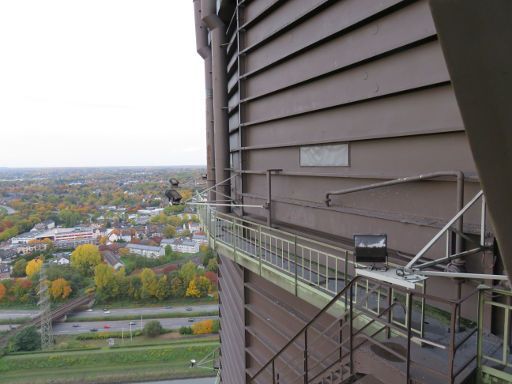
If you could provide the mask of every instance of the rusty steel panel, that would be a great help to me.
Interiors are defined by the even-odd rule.
[[[427,1],[425,0],[411,5],[372,21],[359,28],[349,32],[304,52],[290,60],[283,61],[277,65],[251,76],[248,76],[244,83],[246,87],[246,97],[252,97],[288,86],[307,79],[372,58],[387,52],[435,35],[435,29],[430,14]]]
[[[298,25],[297,27],[273,39],[252,52],[248,55],[246,63],[247,65],[246,70],[249,72],[257,69],[294,52],[353,25],[375,15],[375,14],[401,2],[400,0],[347,0],[337,2],[315,16]]]
[[[463,123],[450,85],[438,87],[429,88],[355,104],[289,118],[246,127],[244,133],[246,145],[253,147],[300,145],[306,143],[338,142],[377,138],[383,138],[430,133],[437,133],[464,130]]]
[[[246,103],[247,121],[263,121],[340,105],[360,101],[449,81],[449,78],[439,44],[434,41],[360,66],[273,94],[267,97]]]
[[[222,374],[223,383],[238,384],[245,381],[245,371],[244,310],[244,299],[243,294],[244,290],[243,273],[243,269],[230,260],[221,256],[219,268],[219,300],[221,304],[220,317],[220,324],[221,328],[220,335],[222,340],[221,347],[221,356]]]

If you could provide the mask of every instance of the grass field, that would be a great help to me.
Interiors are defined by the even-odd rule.
[[[218,340],[214,338],[209,339],[196,339],[180,340],[171,344],[112,348],[84,351],[50,352],[31,353],[16,355],[9,355],[0,359],[0,383],[29,384],[117,383],[126,381],[206,376],[213,375],[213,371],[189,367],[190,358],[199,360],[218,347]]]

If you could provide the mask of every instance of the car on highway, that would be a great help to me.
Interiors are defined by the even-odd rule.
[[[94,309],[90,308],[85,311],[87,312],[93,312],[93,310]]]
[[[170,309],[173,307],[171,306],[166,306],[165,309]]]
[[[102,327],[105,329],[109,329],[112,327],[110,325],[106,324]]]
[[[99,330],[96,328],[92,328],[91,327],[90,332],[96,332]]]
[[[136,323],[135,321],[131,321],[130,320],[129,325],[133,326],[137,324]]]
[[[108,310],[104,310],[104,312],[102,313],[107,314],[108,314],[112,313]]]
[[[76,324],[74,324],[71,326],[75,328],[80,327],[80,325],[75,323]]]
[[[196,320],[192,318],[190,318],[189,317],[188,322],[193,322]]]
[[[186,310],[186,311],[190,311],[189,312],[193,310],[191,307],[187,307]]]

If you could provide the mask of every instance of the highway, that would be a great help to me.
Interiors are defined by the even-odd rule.
[[[123,316],[128,315],[147,316],[164,313],[187,313],[187,308],[191,308],[190,312],[209,312],[218,310],[218,304],[209,304],[207,305],[176,306],[131,308],[109,309],[110,313],[110,316]],[[5,310],[0,310],[0,319],[12,319],[21,318],[34,317],[40,312],[37,310],[15,310],[7,309]],[[103,309],[93,309],[93,311],[82,311],[71,314],[68,316],[70,319],[74,316],[87,317],[96,317],[105,316]],[[108,305],[104,308],[108,309]]]
[[[14,310],[8,309],[6,310],[0,310],[0,319],[10,319],[34,317],[40,312],[37,310]]]
[[[129,336],[130,321],[126,320],[122,320],[118,321],[97,321],[75,322],[55,323],[53,326],[54,335],[90,333],[90,329],[96,329],[99,331],[120,331],[124,330]],[[208,316],[204,317],[181,318],[163,319],[154,319],[159,321],[163,327],[169,329],[178,328],[182,326],[189,326],[198,321],[209,319],[217,319],[217,316]],[[131,326],[133,331],[141,328],[141,319],[132,322],[136,324]],[[142,322],[142,328],[149,321],[153,319],[143,319]],[[109,328],[105,328],[105,324],[109,326]],[[188,321],[192,319],[194,321]]]
[[[209,304],[207,305],[174,306],[153,307],[133,308],[127,308],[111,309],[107,306],[103,307],[111,312],[109,315],[104,314],[103,309],[93,309],[93,311],[83,311],[67,316],[71,322],[73,316],[78,316],[82,318],[91,317],[97,318],[103,316],[118,316],[135,315],[139,316],[142,315],[143,317],[157,314],[168,313],[186,313],[188,308],[190,308],[189,312],[209,312],[218,310],[218,304]]]

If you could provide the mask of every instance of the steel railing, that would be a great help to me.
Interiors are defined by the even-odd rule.
[[[258,261],[260,275],[264,266],[269,266],[293,278],[296,295],[300,284],[316,288],[330,295],[336,295],[355,275],[355,268],[363,266],[355,262],[353,251],[291,233],[227,214],[220,213],[208,206],[199,206],[198,211],[206,231],[210,234],[214,246],[219,243],[230,248],[236,260],[240,254]],[[422,338],[424,334],[425,298],[419,298],[417,304],[420,308],[420,321],[414,325],[411,331]],[[375,299],[364,304],[366,309],[374,313],[379,313],[380,307],[386,295],[380,290],[375,293]],[[358,294],[355,300],[368,292],[369,286],[366,280],[356,286]],[[407,318],[392,316],[391,321],[396,324],[406,326]],[[427,285],[425,280],[417,284],[421,292],[425,294]],[[391,297],[396,300],[395,289],[391,286]],[[390,261],[389,267],[401,267]]]
[[[481,294],[479,298],[479,323],[482,324],[484,320],[484,314],[490,310],[499,311],[503,311],[502,316],[503,321],[500,325],[499,329],[495,330],[494,339],[489,347],[485,345],[486,340],[483,327],[478,329],[478,343],[477,347],[478,353],[477,362],[479,375],[495,377],[506,382],[512,382],[512,376],[511,341],[511,324],[510,320],[512,308],[512,292],[503,289],[489,288],[485,294]]]

